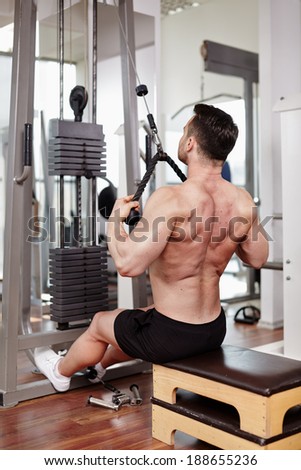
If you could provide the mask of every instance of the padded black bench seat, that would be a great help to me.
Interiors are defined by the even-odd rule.
[[[228,345],[224,345],[217,350],[194,357],[153,366],[153,436],[170,444],[173,442],[174,430],[181,430],[221,448],[225,445],[231,445],[234,437],[233,449],[276,448],[285,449],[288,444],[291,449],[301,449],[301,417],[300,413],[301,395],[301,361]],[[187,413],[185,413],[185,402],[178,403],[177,389],[193,392],[197,400],[202,400],[203,412],[196,415],[189,407],[192,400],[195,407],[196,401],[191,399],[187,403]],[[204,407],[204,398],[218,401],[225,413],[216,421],[209,406],[207,413]],[[285,429],[285,416],[288,410],[294,408],[287,416],[291,416],[291,425]],[[236,424],[229,421],[229,408],[232,416],[236,413]],[[203,429],[200,436],[196,431],[195,427]],[[164,426],[160,421],[165,415]],[[220,434],[220,438],[215,437]]]
[[[193,357],[164,364],[166,367],[209,379],[266,396],[296,387],[301,386],[301,361],[264,353],[249,349],[227,345],[223,345],[222,347],[213,351]]]

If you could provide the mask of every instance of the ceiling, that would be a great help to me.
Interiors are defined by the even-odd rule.
[[[195,7],[199,6],[201,4],[206,3],[210,0],[161,0],[161,16],[171,15],[174,14],[179,13],[183,11],[188,8]]]
[[[161,13],[163,17],[169,14],[179,13],[185,9],[210,1],[211,0],[161,0]],[[1,0],[0,5],[0,27],[5,26],[9,20],[10,23],[13,17],[14,7],[14,0]],[[47,0],[47,3],[43,0],[44,4],[48,6],[55,2],[52,0]],[[38,0],[39,4],[40,0]],[[118,0],[115,1],[118,2]]]
[[[77,0],[65,0],[65,25],[64,46],[65,60],[76,62],[85,58],[86,41],[85,14],[85,2]],[[116,12],[116,8],[104,3],[98,3],[98,29],[99,33],[98,48],[98,56],[100,60],[115,56],[120,53],[120,42],[119,35],[115,31],[119,31],[118,16]],[[57,59],[57,0],[36,0],[38,5],[39,27],[39,56],[44,58]],[[154,20],[151,16],[135,13],[134,24],[135,22],[135,40],[137,48],[145,47],[153,43]],[[161,17],[182,12],[186,9],[194,7],[212,0],[161,0]],[[14,0],[0,0],[0,28],[13,23],[14,17]],[[12,27],[6,26],[10,29],[12,38]],[[70,3],[72,4],[71,13],[69,7]]]
[[[72,0],[72,9],[69,8],[69,0],[65,0],[66,7],[64,17],[64,55],[65,61],[69,61],[76,62],[84,59],[87,46],[86,16],[85,2],[78,0]],[[98,3],[98,23],[97,27],[98,35],[98,57],[100,61],[118,55],[120,51],[119,25],[118,10],[113,6],[103,3]],[[57,59],[58,53],[57,40],[58,42],[57,24],[58,20],[56,11],[57,9],[57,0],[38,0],[39,36],[39,49],[38,54],[40,58]],[[135,41],[137,49],[153,44],[154,38],[154,19],[150,16],[137,13],[134,14],[135,36]],[[14,20],[14,0],[0,0],[0,51],[1,49],[1,28],[5,27],[9,28],[12,37],[12,24]],[[4,51],[10,52],[11,48]]]
[[[104,60],[120,54],[119,18],[115,8],[109,5],[99,4],[97,18],[98,22],[97,26],[98,36],[97,48],[98,60]],[[69,12],[69,8],[65,13],[65,24],[64,47],[65,60],[76,62],[81,60],[85,57],[86,41],[87,33],[84,20],[85,12],[82,3],[78,3],[72,6],[71,18]],[[57,59],[57,16],[56,14],[43,19],[40,23],[40,48],[39,57]],[[134,13],[135,37],[135,41],[137,49],[153,44],[154,38],[154,21],[152,17],[138,13]]]

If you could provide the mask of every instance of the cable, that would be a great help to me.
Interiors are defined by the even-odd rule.
[[[115,12],[120,28],[123,38],[124,39],[127,51],[133,70],[135,73],[137,80],[138,85],[141,85],[141,83],[134,59],[131,52],[128,42],[126,33],[123,26],[120,16],[118,12],[118,6],[116,2],[116,0],[112,0],[115,6]],[[146,108],[148,114],[150,114],[150,111],[144,95],[143,98]]]
[[[60,119],[63,120],[64,112],[64,87],[63,89],[64,81],[64,0],[59,0],[59,11],[58,9],[59,17],[59,52],[60,74]]]

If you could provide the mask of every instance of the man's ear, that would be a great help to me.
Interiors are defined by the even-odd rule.
[[[195,142],[195,138],[194,140],[193,136],[190,136],[187,140],[186,147],[187,145],[187,151],[191,151]]]

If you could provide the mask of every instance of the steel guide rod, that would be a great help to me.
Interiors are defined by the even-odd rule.
[[[93,51],[92,70],[92,122],[95,123],[97,122],[97,17],[97,0],[93,0],[93,22],[92,26],[93,30],[92,47]],[[96,236],[96,224],[97,202],[97,185],[96,178],[92,176],[91,181],[91,210],[92,214],[91,221],[91,243],[94,247],[97,243]]]
[[[64,0],[58,0],[58,24],[59,28],[58,35],[59,42],[58,40],[59,70],[59,88],[60,92],[59,101],[60,106],[59,111],[60,119],[63,120],[64,114]],[[59,202],[60,216],[59,243],[59,247],[64,247],[65,239],[65,232],[64,221],[61,214],[64,214],[64,180],[63,176],[59,176]]]

